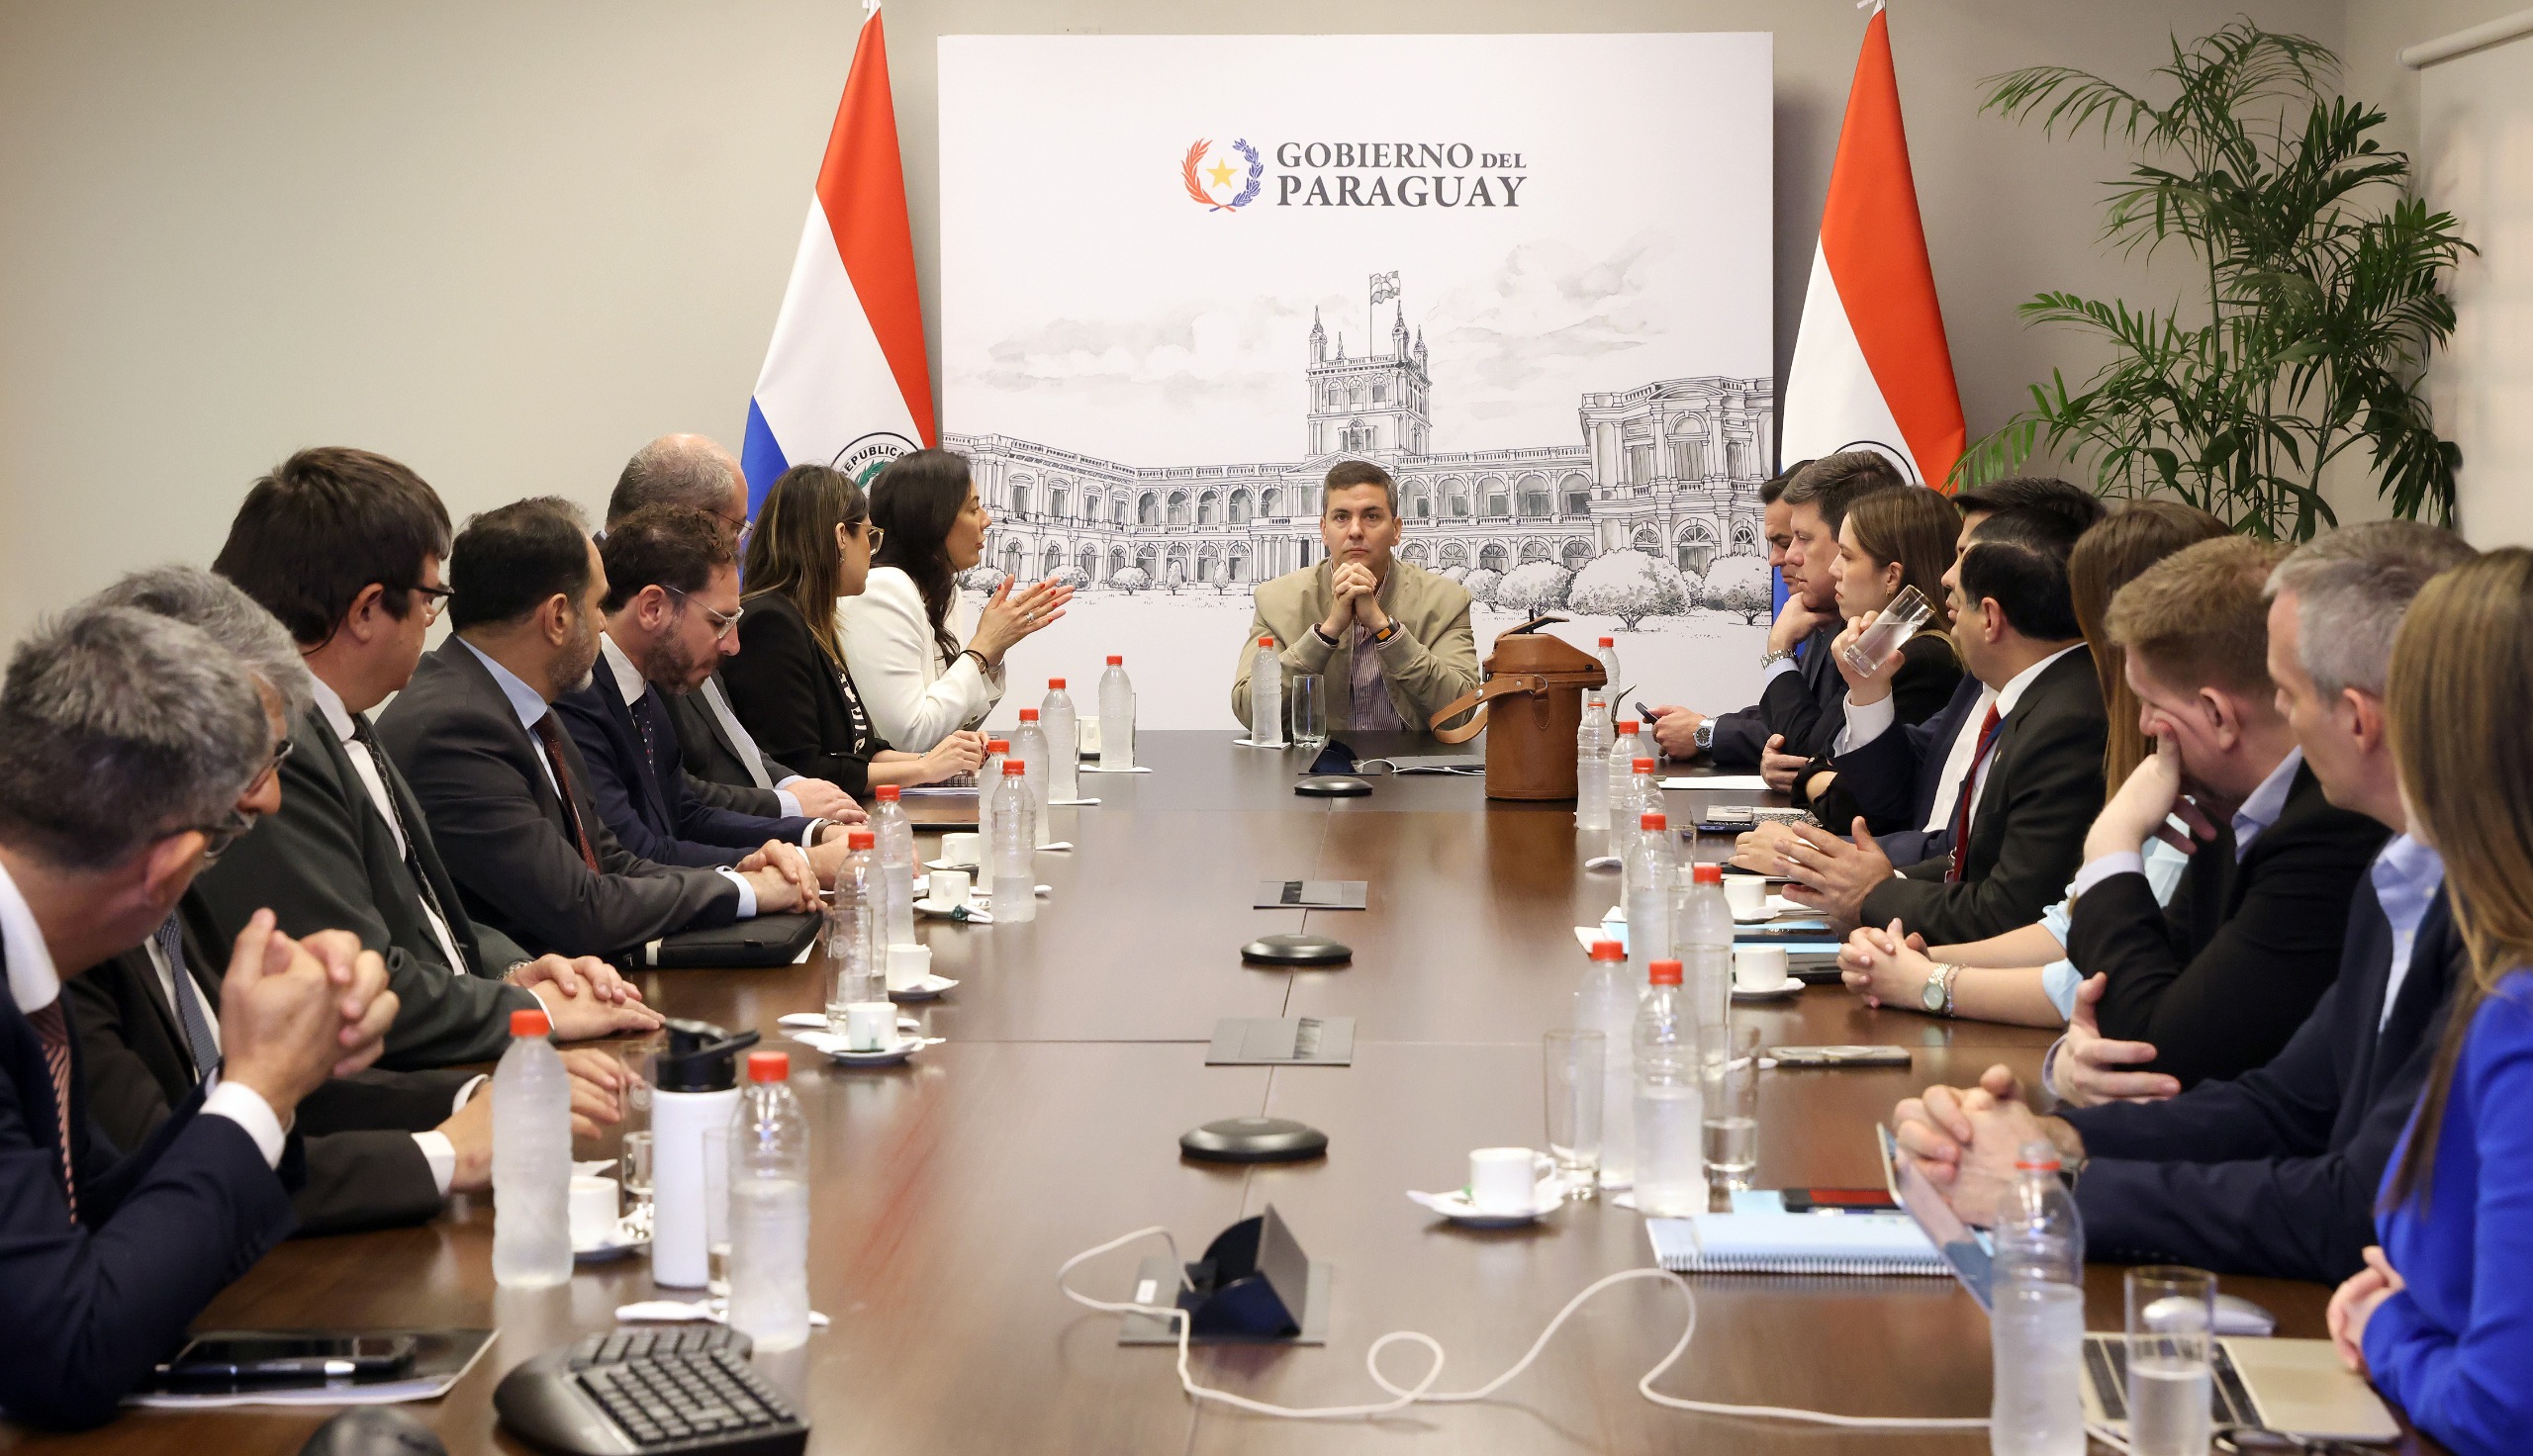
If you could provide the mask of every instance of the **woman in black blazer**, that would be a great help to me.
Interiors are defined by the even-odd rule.
[[[875,786],[935,783],[978,769],[984,762],[983,735],[958,731],[921,756],[892,749],[877,734],[847,673],[837,629],[835,602],[862,590],[881,532],[870,524],[867,497],[851,479],[825,466],[801,465],[785,472],[767,493],[747,548],[740,652],[723,663],[722,677],[733,710],[767,754],[804,774],[829,779],[859,798]]]
[[[1843,521],[1831,570],[1839,615],[1849,621],[1878,614],[1906,589],[1913,587],[1934,606],[1934,613],[1901,648],[1902,664],[1893,681],[1891,696],[1898,724],[1919,725],[1945,709],[1965,671],[1949,635],[1950,617],[1942,577],[1953,561],[1960,527],[1959,512],[1949,498],[1928,488],[1876,491],[1854,500]],[[1824,814],[1823,822],[1841,832],[1854,816],[1822,799],[1834,779],[1832,742],[1795,776],[1794,801]]]

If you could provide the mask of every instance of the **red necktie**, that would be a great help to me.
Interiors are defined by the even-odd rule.
[[[65,1193],[74,1224],[76,1220],[76,1193],[69,1127],[71,1118],[70,1083],[71,1060],[66,1022],[60,998],[25,1016],[38,1035],[52,1083],[56,1107],[56,1127]]]
[[[1952,827],[1953,838],[1946,882],[1960,882],[1965,870],[1975,789],[1981,764],[1992,746],[2001,717],[1998,707],[1992,702],[1983,720],[1969,769],[1957,791]]]
[[[565,814],[574,834],[580,856],[593,875],[602,873],[577,806],[577,802],[561,740],[561,731],[550,711],[537,721],[532,729],[542,746],[555,776],[555,781]]]

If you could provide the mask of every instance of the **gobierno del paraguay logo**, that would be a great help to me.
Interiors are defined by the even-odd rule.
[[[1210,167],[1204,165],[1213,145],[1209,138],[1195,140],[1182,157],[1181,178],[1187,197],[1213,212],[1235,212],[1258,198],[1264,175],[1264,162],[1259,152],[1246,138],[1235,138],[1230,145],[1247,164],[1245,172],[1226,158],[1217,158]]]

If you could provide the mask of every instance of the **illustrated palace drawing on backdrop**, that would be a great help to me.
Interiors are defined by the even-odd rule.
[[[1430,439],[1431,373],[1421,327],[1412,339],[1401,310],[1394,312],[1389,353],[1349,358],[1341,334],[1334,348],[1316,316],[1308,337],[1309,410],[1299,458],[1252,464],[1138,467],[997,434],[946,434],[944,445],[969,456],[981,498],[994,516],[985,561],[1029,579],[1072,567],[1101,587],[1130,566],[1142,569],[1153,584],[1244,585],[1310,565],[1321,553],[1317,519],[1321,480],[1333,462],[1351,457],[1375,461],[1397,479],[1406,529],[1398,555],[1434,571],[1509,570],[1547,560],[1578,573],[1596,555],[1631,548],[1701,575],[1714,556],[1762,554],[1758,490],[1773,458],[1773,380],[1709,376],[1658,380],[1624,391],[1579,397],[1579,443],[1437,453]]]

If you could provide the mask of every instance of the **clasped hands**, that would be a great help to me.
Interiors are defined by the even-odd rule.
[[[643,1002],[642,992],[608,962],[596,956],[567,957],[551,953],[515,967],[505,979],[536,992],[558,1040],[577,1041],[656,1030],[664,1018]]]
[[[400,1002],[387,985],[386,964],[378,953],[365,950],[350,931],[324,931],[299,941],[280,932],[272,911],[258,910],[235,939],[220,998],[224,1079],[255,1091],[287,1126],[298,1102],[330,1077],[347,1076],[370,1065],[380,1054]]]
[[[1380,583],[1367,564],[1348,560],[1338,565],[1332,573],[1331,586],[1333,600],[1329,614],[1320,624],[1320,630],[1328,638],[1341,640],[1349,625],[1358,624],[1374,633],[1385,629],[1391,621],[1376,599]]]

